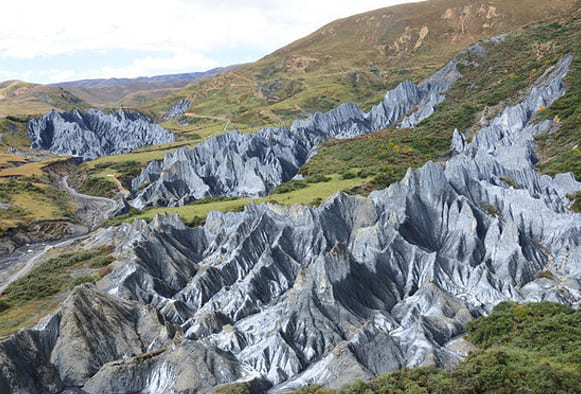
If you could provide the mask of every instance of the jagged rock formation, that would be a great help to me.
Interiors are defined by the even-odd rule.
[[[455,132],[453,145],[456,154],[444,164],[430,162],[414,172],[409,170],[403,180],[365,198],[336,194],[319,207],[250,205],[242,213],[210,213],[204,227],[188,228],[176,216],[158,217],[149,225],[142,221],[99,231],[86,246],[114,244],[117,259],[112,272],[96,285],[84,285],[76,290],[53,317],[31,330],[23,331],[0,343],[0,391],[81,389],[87,392],[192,392],[234,381],[253,381],[256,387],[283,393],[303,384],[316,383],[336,387],[355,378],[366,379],[407,366],[434,365],[450,367],[464,356],[463,325],[473,317],[487,313],[501,300],[530,301],[551,300],[578,306],[581,302],[581,215],[568,211],[566,194],[581,189],[571,174],[539,177],[534,168],[534,136],[554,128],[552,121],[533,122],[541,106],[548,106],[567,90],[562,81],[572,60],[566,57],[540,78],[523,101],[502,111],[468,144],[460,132]],[[535,275],[543,269],[552,272],[552,279]]]
[[[31,149],[46,151],[60,155],[79,156],[85,159],[93,159],[100,156],[120,154],[148,145],[165,143],[174,141],[174,136],[160,126],[153,123],[148,117],[139,113],[120,111],[115,114],[106,114],[94,108],[83,112],[76,110],[69,112],[59,113],[51,111],[38,119],[32,119],[28,124],[32,142]]]
[[[165,120],[169,120],[174,119],[184,114],[185,111],[189,109],[191,105],[191,101],[189,100],[182,100],[179,102],[170,109],[169,113],[165,115],[163,119]]]
[[[466,52],[471,52],[475,58],[486,56],[482,45],[476,44],[464,51],[443,68],[417,86],[410,81],[405,81],[387,93],[383,101],[368,113],[363,112],[354,103],[346,103],[326,113],[318,113],[305,120],[296,120],[290,128],[267,128],[253,134],[242,134],[236,131],[212,138],[191,149],[182,149],[167,155],[162,162],[151,162],[131,184],[136,197],[131,204],[140,209],[146,206],[180,206],[197,199],[218,195],[255,197],[267,194],[269,190],[293,178],[301,167],[313,153],[318,144],[331,137],[346,138],[370,133],[388,127],[402,118],[399,127],[412,127],[433,113],[436,106],[445,98],[441,94],[450,88],[461,76],[455,67]]]

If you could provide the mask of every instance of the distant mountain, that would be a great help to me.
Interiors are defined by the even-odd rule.
[[[215,76],[221,73],[234,70],[238,65],[216,68],[203,72],[187,73],[134,78],[89,79],[76,81],[63,82],[47,85],[37,84],[14,80],[0,82],[0,117],[15,116],[42,115],[52,110],[61,111],[69,111],[75,109],[86,109],[92,107],[116,108],[120,106],[131,107],[142,105],[150,100],[162,97],[189,84],[196,83]]]
[[[100,88],[104,88],[120,86],[137,85],[153,85],[155,86],[162,85],[166,87],[181,87],[185,86],[193,81],[197,81],[214,75],[221,72],[230,71],[238,66],[231,66],[227,67],[219,67],[203,72],[183,73],[179,74],[161,75],[149,77],[127,78],[88,79],[51,84],[54,86],[67,87]]]
[[[172,92],[176,89],[182,88],[190,84],[202,81],[224,72],[231,71],[238,67],[236,64],[232,66],[215,68],[204,72],[200,72],[132,78],[90,79],[57,83],[52,85],[64,88],[94,106],[107,107],[127,106],[132,107],[143,104],[152,99],[162,97]]]

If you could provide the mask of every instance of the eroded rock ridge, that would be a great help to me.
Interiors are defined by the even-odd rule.
[[[77,110],[60,113],[52,111],[37,119],[32,119],[28,124],[32,142],[31,149],[46,151],[60,155],[79,156],[85,159],[93,159],[100,156],[122,154],[144,146],[172,142],[174,141],[174,135],[153,122],[146,116],[140,113],[121,111],[117,113],[106,114],[96,109],[90,109],[86,111]]]
[[[201,391],[234,381],[251,381],[257,391],[285,392],[302,385],[313,383],[336,387],[354,379],[366,379],[407,366],[434,365],[452,367],[470,348],[462,338],[466,321],[488,312],[501,300],[530,301],[551,300],[579,307],[581,300],[581,215],[569,211],[566,194],[581,189],[571,174],[540,177],[534,168],[534,136],[556,127],[552,121],[534,122],[540,108],[550,104],[567,91],[563,81],[572,58],[561,60],[537,81],[524,100],[490,120],[468,144],[461,132],[455,132],[453,143],[455,155],[444,164],[430,162],[384,190],[374,192],[367,198],[337,194],[318,207],[250,205],[242,213],[210,213],[203,227],[189,228],[176,216],[157,216],[151,224],[141,221],[101,230],[87,242],[87,247],[114,244],[116,260],[111,273],[95,285],[83,285],[75,290],[56,313],[31,330],[25,330],[0,343],[0,391],[51,391],[73,389],[88,392],[182,392]],[[551,275],[536,275],[543,270]]]
[[[194,200],[216,195],[255,197],[266,195],[269,190],[293,178],[309,158],[320,143],[329,138],[347,138],[376,132],[400,121],[399,127],[412,127],[435,111],[435,107],[444,99],[442,93],[449,89],[462,75],[455,68],[466,52],[472,52],[474,60],[487,55],[481,44],[473,44],[440,70],[416,86],[410,81],[405,81],[386,94],[384,100],[367,113],[361,110],[354,103],[346,103],[326,113],[318,113],[304,120],[296,120],[291,127],[267,128],[252,134],[245,134],[235,131],[214,137],[190,149],[185,148],[166,155],[163,161],[150,163],[138,178],[134,179],[132,185],[136,197],[131,204],[140,209],[147,206],[181,206]]]

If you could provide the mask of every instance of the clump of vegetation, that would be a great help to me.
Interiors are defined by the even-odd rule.
[[[0,301],[4,302],[12,307],[17,307],[20,303],[32,300],[37,300],[50,297],[64,290],[71,283],[69,271],[83,266],[90,268],[104,267],[112,262],[113,258],[108,255],[112,250],[107,247],[96,248],[64,254],[50,259],[36,266],[25,276],[11,283],[0,296]]]
[[[537,136],[538,150],[541,160],[538,164],[539,171],[552,176],[558,173],[571,171],[579,182],[581,179],[581,107],[579,103],[581,103],[581,37],[580,28],[581,20],[569,20],[565,25],[554,25],[547,26],[547,32],[559,39],[564,51],[573,55],[573,60],[565,80],[568,86],[566,94],[554,102],[539,116],[541,120],[547,119],[556,121],[559,125],[558,130],[553,133]]]
[[[494,205],[486,203],[484,203],[483,205],[482,203],[482,208],[490,215],[494,217],[499,217],[500,215],[500,211]]]
[[[74,278],[70,283],[70,287],[73,288],[82,284],[87,283],[92,283],[97,281],[102,278],[101,277],[98,273],[92,273],[94,274],[82,276]]]
[[[570,208],[573,212],[581,213],[581,191],[577,191],[576,193],[572,194],[568,194],[567,197],[569,199],[573,202]]]
[[[118,186],[112,181],[108,179],[101,177],[93,177],[89,176],[78,188],[78,192],[91,195],[110,198],[114,196],[118,190]]]
[[[121,162],[107,162],[95,163],[92,170],[93,171],[109,169],[118,173],[118,177],[124,184],[125,182],[123,181],[130,180],[140,175],[143,165],[135,160],[128,160]]]
[[[251,385],[247,382],[243,382],[241,383],[234,383],[226,385],[217,389],[216,389],[215,393],[218,394],[244,394],[251,393]]]
[[[581,311],[560,304],[545,302],[519,305],[511,302],[503,302],[496,306],[490,316],[476,319],[467,324],[468,340],[479,347],[451,372],[432,367],[413,368],[383,375],[369,383],[358,381],[339,391],[327,390],[319,386],[308,386],[295,392],[299,393],[312,393],[323,394],[339,392],[344,393],[478,393],[491,392],[500,393],[533,392],[551,393],[581,392],[581,382],[579,378],[581,372]]]
[[[239,200],[240,198],[241,197],[233,196],[211,196],[213,197],[209,197],[192,201],[187,205],[197,205],[211,203],[217,202],[232,201]]]
[[[501,180],[510,186],[515,189],[518,189],[518,185],[511,178],[507,177],[500,177],[499,179]]]
[[[294,180],[287,182],[280,185],[270,191],[270,195],[287,193],[290,192],[297,190],[303,189],[307,187],[307,182],[302,180]]]
[[[205,224],[206,218],[206,217],[195,215],[189,220],[185,219],[184,222],[187,226],[192,227],[202,226]]]
[[[551,280],[554,280],[554,276],[553,275],[550,271],[546,270],[544,270],[537,272],[535,276],[537,277],[535,278],[543,278]]]
[[[28,148],[30,145],[30,139],[28,138],[29,132],[26,126],[27,121],[29,120],[27,116],[22,118],[13,116],[9,116],[0,120],[0,132],[1,138],[0,145],[9,146],[19,148]]]

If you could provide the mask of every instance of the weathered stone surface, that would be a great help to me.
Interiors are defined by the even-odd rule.
[[[189,109],[191,105],[191,101],[189,100],[182,100],[179,102],[170,109],[169,113],[165,115],[163,119],[165,120],[169,120],[174,119],[182,115]]]
[[[52,111],[37,119],[33,119],[27,124],[31,133],[32,149],[46,151],[60,155],[79,156],[89,160],[100,156],[122,154],[143,146],[170,142],[174,142],[174,136],[160,126],[155,124],[147,117],[139,113],[127,112],[122,110],[115,114],[107,114],[95,109],[84,111],[75,110],[71,112],[59,113]]]
[[[410,81],[405,81],[386,94],[384,100],[367,113],[362,111],[353,103],[346,103],[326,113],[317,113],[307,119],[295,121],[290,128],[267,128],[253,134],[242,134],[236,131],[212,138],[191,149],[182,149],[166,155],[162,162],[151,162],[131,184],[136,197],[131,204],[140,209],[146,206],[180,206],[197,199],[218,195],[255,197],[267,194],[269,190],[293,178],[314,152],[316,146],[328,138],[346,138],[371,133],[387,127],[401,120],[397,127],[414,127],[418,122],[432,114],[436,106],[445,98],[441,94],[450,88],[461,76],[455,65],[464,57],[462,53],[444,67],[417,86]],[[486,55],[481,45],[475,44],[466,50],[476,55],[475,59]]]
[[[581,215],[567,210],[566,194],[581,188],[569,173],[552,178],[538,175],[534,168],[534,135],[551,129],[552,122],[533,122],[541,105],[549,105],[567,90],[562,82],[572,58],[563,59],[536,83],[524,100],[493,118],[469,144],[457,133],[455,155],[444,164],[430,162],[384,190],[374,192],[367,198],[336,194],[318,207],[253,204],[240,213],[210,213],[204,226],[189,229],[174,215],[100,230],[87,245],[114,244],[117,259],[112,272],[94,287],[86,286],[74,292],[48,324],[18,334],[0,344],[0,386],[25,391],[30,387],[57,392],[66,381],[88,392],[191,392],[233,381],[253,381],[280,393],[313,382],[335,387],[357,378],[366,379],[406,366],[433,365],[451,368],[466,354],[467,345],[463,344],[464,324],[474,317],[489,313],[494,305],[503,300],[528,301],[553,300],[578,307],[581,300]],[[549,270],[555,279],[537,278],[536,272]],[[135,358],[126,352],[158,350]],[[35,372],[20,375],[16,372],[21,364]],[[62,321],[76,313],[82,316],[78,321]],[[509,176],[518,189],[500,180]],[[118,321],[122,328],[110,329],[110,321]],[[106,333],[110,337],[101,344],[99,338]],[[107,305],[104,315],[95,315]],[[154,319],[150,308],[159,311]],[[104,321],[93,328],[95,319]],[[87,357],[80,361],[77,352]]]

